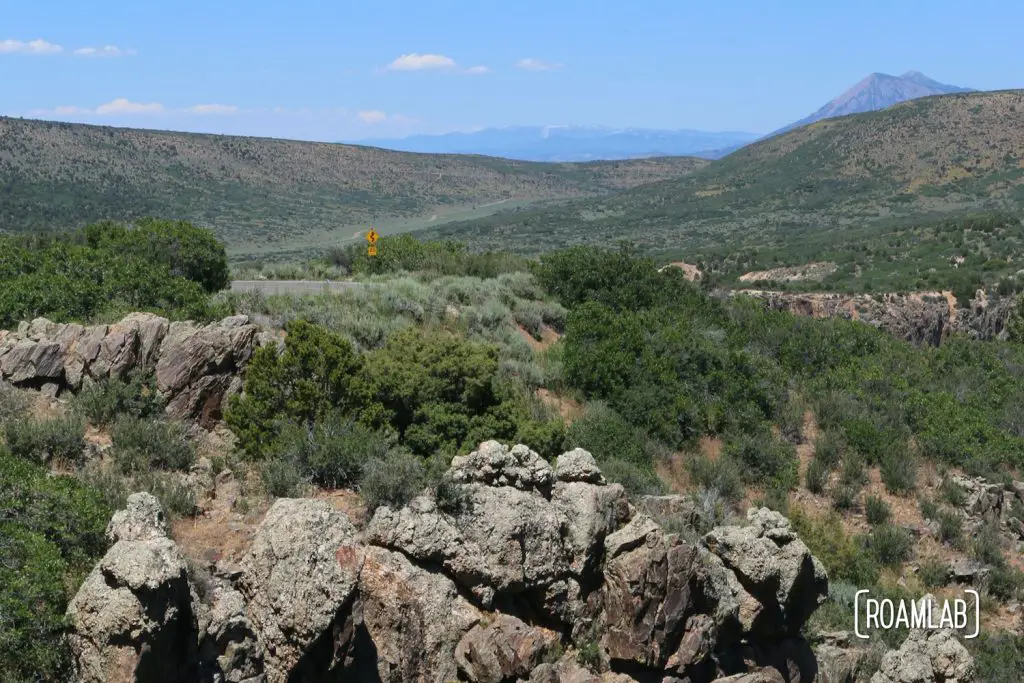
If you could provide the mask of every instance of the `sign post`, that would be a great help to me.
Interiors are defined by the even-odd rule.
[[[368,256],[377,256],[377,248],[376,244],[379,239],[379,235],[373,228],[366,234],[366,239],[369,244],[368,249]]]

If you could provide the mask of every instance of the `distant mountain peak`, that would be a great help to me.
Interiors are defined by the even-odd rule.
[[[911,70],[897,76],[879,72],[873,72],[850,88],[809,116],[779,130],[773,135],[824,119],[884,109],[897,103],[929,96],[973,91],[972,89],[945,84],[934,80],[919,71]]]

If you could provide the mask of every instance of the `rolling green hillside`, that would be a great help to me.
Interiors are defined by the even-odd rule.
[[[824,232],[902,223],[993,209],[1021,211],[1024,198],[1024,90],[938,96],[903,103],[882,111],[822,121],[746,147],[683,178],[641,186],[607,198],[497,214],[476,221],[447,224],[427,231],[425,237],[456,237],[482,248],[507,248],[529,253],[582,242],[605,243],[626,240],[650,252],[694,261],[713,249],[745,247],[785,250]]]
[[[451,218],[485,215],[503,205],[528,206],[536,202],[602,195],[646,182],[677,178],[708,162],[691,157],[574,164],[542,164],[475,156],[411,154],[350,145],[128,129],[5,118],[0,118],[0,232],[68,229],[101,219],[125,220],[147,215],[189,220],[214,229],[234,254],[312,248],[347,238],[373,224],[387,231],[421,226]]]

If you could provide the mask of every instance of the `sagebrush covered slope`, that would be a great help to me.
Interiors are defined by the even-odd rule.
[[[946,95],[906,102],[882,111],[822,121],[749,146],[686,177],[637,187],[607,198],[555,207],[500,214],[470,222],[452,223],[429,230],[428,235],[471,239],[477,244],[537,251],[547,246],[626,239],[656,249],[698,249],[728,241],[732,244],[780,244],[795,231],[837,229],[913,215],[940,214],[980,208],[1019,208],[1024,197],[1024,90]]]
[[[239,243],[265,240],[281,242],[305,233],[361,225],[364,221],[432,216],[459,207],[469,208],[503,200],[545,200],[598,195],[644,183],[678,177],[707,162],[689,157],[580,164],[541,164],[475,156],[412,154],[351,145],[129,129],[4,118],[0,118],[0,231],[64,229],[103,219],[124,220],[151,214],[188,220],[213,228],[232,247]]]

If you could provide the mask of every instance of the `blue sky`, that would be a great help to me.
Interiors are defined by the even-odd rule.
[[[435,0],[288,0],[175,0],[36,0],[6,1],[0,25],[0,114],[130,126],[327,140],[353,139],[509,125],[597,125],[767,132],[806,115],[872,71],[898,74],[914,68],[940,81],[983,89],[1024,87],[1020,32],[1024,22],[1024,3],[1007,0],[907,0],[893,1],[729,0],[695,3],[684,0],[520,0],[516,2]]]

